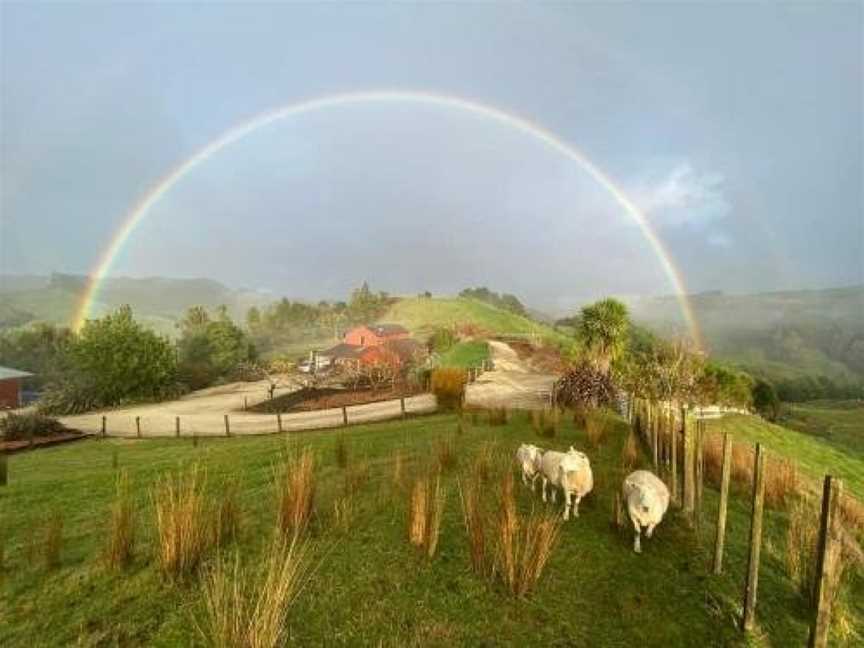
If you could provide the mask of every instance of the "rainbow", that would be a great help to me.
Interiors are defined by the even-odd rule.
[[[578,165],[595,181],[607,191],[635,222],[657,257],[676,295],[686,325],[693,340],[698,347],[702,347],[702,339],[698,324],[688,300],[684,281],[671,259],[670,255],[642,212],[609,177],[576,149],[541,126],[526,119],[494,107],[460,97],[417,91],[386,91],[357,92],[325,96],[287,105],[258,115],[226,131],[174,168],[154,185],[131,210],[90,273],[87,286],[75,312],[73,326],[76,330],[83,326],[98,298],[101,284],[109,274],[116,259],[131,237],[136,228],[159,201],[188,174],[211,157],[257,130],[278,121],[325,109],[356,104],[385,103],[416,103],[463,111],[485,118],[531,136]]]

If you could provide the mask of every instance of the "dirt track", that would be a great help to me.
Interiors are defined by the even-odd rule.
[[[170,437],[176,435],[176,417],[180,417],[181,436],[225,436],[224,414],[229,414],[230,433],[234,435],[274,433],[278,431],[276,415],[243,412],[244,396],[250,406],[267,398],[267,381],[233,383],[195,392],[177,400],[61,418],[62,423],[68,427],[86,432],[100,433],[104,414],[108,436],[136,437],[137,433],[135,419],[139,417],[142,437]],[[342,408],[282,415],[282,430],[287,431],[333,427],[343,424]],[[399,417],[402,413],[399,400],[347,407],[349,423],[385,420]],[[434,396],[426,394],[405,399],[406,411],[413,414],[433,412],[437,407]]]
[[[479,379],[466,388],[466,404],[470,406],[485,407],[501,407],[530,409],[549,405],[549,396],[553,384],[557,376],[553,374],[535,372],[508,344],[498,341],[488,341],[495,370],[481,375]]]

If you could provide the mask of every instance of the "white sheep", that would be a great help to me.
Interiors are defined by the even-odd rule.
[[[541,459],[541,464],[543,495],[543,502],[547,501],[547,484],[552,484],[552,502],[556,501],[557,488],[561,488],[564,494],[564,508],[563,519],[568,521],[572,502],[573,515],[579,517],[578,508],[580,500],[593,489],[593,475],[588,457],[571,446],[568,452],[564,453],[552,451],[544,452]]]
[[[543,449],[531,444],[523,444],[516,450],[516,461],[521,470],[522,482],[527,486],[530,479],[532,492],[535,490],[535,483],[540,472],[541,462],[541,458],[543,454]]]
[[[651,539],[654,528],[660,523],[668,508],[670,497],[667,487],[658,477],[649,471],[643,470],[637,470],[626,477],[623,483],[623,496],[627,506],[628,513],[635,529],[634,551],[641,554],[641,528],[646,527],[646,537]]]

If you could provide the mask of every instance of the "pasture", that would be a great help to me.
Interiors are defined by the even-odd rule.
[[[505,425],[489,425],[485,415],[438,415],[334,430],[256,437],[146,440],[124,439],[93,440],[9,457],[9,486],[0,487],[2,564],[0,592],[0,645],[202,645],[203,598],[199,575],[175,582],[162,577],[155,556],[153,489],[161,474],[200,465],[213,504],[235,491],[241,514],[238,538],[223,543],[218,551],[250,566],[259,563],[277,524],[274,476],[286,453],[305,446],[315,454],[315,509],[308,533],[312,545],[314,572],[288,616],[290,640],[300,645],[449,646],[455,645],[656,646],[794,646],[806,642],[810,612],[784,569],[786,513],[767,509],[755,634],[747,639],[738,629],[749,526],[747,497],[734,493],[730,500],[725,571],[720,577],[710,575],[717,496],[707,484],[704,517],[696,532],[674,508],[637,555],[632,552],[632,528],[620,532],[611,525],[613,499],[624,473],[620,460],[629,429],[621,419],[611,420],[599,447],[593,447],[571,419],[562,419],[556,438],[538,437],[527,414],[513,414]],[[536,589],[523,599],[515,599],[502,585],[473,573],[459,496],[459,482],[479,452],[493,452],[514,473],[513,452],[522,441],[562,450],[572,444],[591,456],[596,490],[581,503],[580,517],[565,524]],[[440,461],[445,502],[437,554],[429,560],[407,542],[407,480],[423,465]],[[139,532],[131,563],[122,571],[107,569],[102,558],[116,479],[119,471],[127,473]],[[864,615],[864,579],[857,573],[842,600],[843,642],[860,642]],[[47,520],[62,519],[62,541],[56,566],[46,566],[37,547]],[[517,482],[518,508],[525,513],[545,505]],[[649,467],[645,453],[640,452],[636,467]],[[217,549],[209,549],[204,565],[213,563]],[[402,486],[393,475],[401,464]],[[442,447],[454,450],[444,462]]]

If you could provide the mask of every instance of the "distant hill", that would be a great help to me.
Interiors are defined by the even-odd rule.
[[[712,355],[732,361],[755,374],[764,376],[776,382],[785,382],[822,377],[841,383],[860,383],[864,378],[864,285],[831,289],[775,292],[746,295],[732,295],[716,292],[692,295],[690,301]],[[677,301],[673,297],[632,299],[628,300],[634,320],[664,335],[682,331],[684,326]]]
[[[494,334],[533,334],[545,339],[571,343],[572,339],[556,331],[550,326],[481,301],[465,298],[427,298],[419,297],[401,299],[390,307],[389,311],[379,320],[401,324],[417,335],[422,337],[438,327],[472,325],[479,331]]]
[[[218,282],[207,279],[125,278],[110,278],[103,283],[98,303],[94,305],[94,315],[100,315],[128,303],[138,319],[158,331],[169,335],[174,332],[174,324],[190,306],[197,305],[213,308],[225,304],[234,318],[242,320],[250,306],[263,304],[271,301],[270,297],[253,291],[239,291],[230,289]],[[75,275],[54,274],[47,277],[7,275],[0,277],[0,327],[17,326],[32,321],[44,321],[66,325],[70,323],[86,288],[86,277]]]

